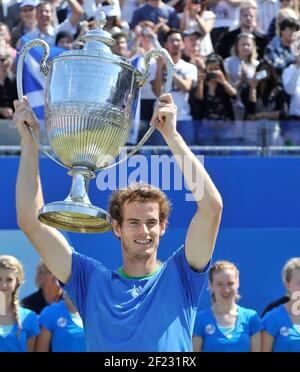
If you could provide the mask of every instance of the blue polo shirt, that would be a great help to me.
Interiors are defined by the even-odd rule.
[[[83,327],[75,323],[64,301],[59,301],[61,302],[51,304],[51,305],[45,307],[41,313],[39,318],[40,324],[50,332],[52,333],[51,346],[53,352],[82,352],[86,351],[85,344],[85,340]]]
[[[19,306],[19,316],[22,326],[21,331],[19,336],[18,332],[18,325],[14,324],[8,334],[0,332],[0,352],[27,352],[27,341],[29,338],[37,336],[40,332],[38,320],[37,315],[32,311]]]
[[[274,339],[273,352],[300,352],[300,333],[293,324],[284,304],[275,308],[266,314],[263,319],[265,331],[275,338]]]
[[[153,275],[141,278],[127,278],[118,271],[110,271],[99,262],[74,252],[72,259],[72,273],[66,289],[76,307],[79,311],[84,323],[87,347],[87,351],[146,351],[153,352],[158,351],[167,352],[192,351],[192,343],[191,338],[198,304],[204,287],[206,283],[208,265],[205,271],[201,273],[194,272],[189,266],[185,254],[184,248],[180,247]]]
[[[237,306],[238,314],[236,324],[230,335],[225,335],[220,328],[218,324],[211,308],[204,311],[201,311],[197,314],[194,331],[194,335],[203,338],[202,352],[250,352],[251,348],[251,337],[263,330],[262,322],[258,314],[253,310]]]

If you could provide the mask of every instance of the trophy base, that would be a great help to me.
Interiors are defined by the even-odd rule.
[[[56,202],[45,205],[39,212],[38,218],[42,223],[55,228],[72,232],[88,233],[105,232],[111,230],[111,222],[110,215],[105,211],[100,208],[96,207],[91,204],[75,203],[73,202],[63,201],[61,202]]]

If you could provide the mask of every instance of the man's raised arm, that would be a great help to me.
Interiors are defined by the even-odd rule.
[[[197,203],[197,211],[190,224],[186,238],[185,247],[186,256],[190,266],[196,271],[200,271],[205,268],[212,255],[216,240],[221,219],[222,209],[223,208],[221,196],[216,188],[202,164],[192,152],[176,129],[176,107],[170,94],[160,96],[159,110],[155,112],[151,123],[160,131],[173,154],[183,174],[186,183],[193,195]]]
[[[38,211],[43,205],[43,199],[42,190],[39,173],[38,158],[38,148],[29,131],[27,125],[32,126],[37,132],[39,129],[39,124],[30,106],[26,97],[21,101],[14,101],[15,111],[13,119],[21,136],[21,155],[17,180],[16,192],[17,221],[19,226],[24,232],[35,248],[50,271],[63,283],[67,282],[71,274],[72,252],[68,242],[60,232],[39,222],[38,217]]]

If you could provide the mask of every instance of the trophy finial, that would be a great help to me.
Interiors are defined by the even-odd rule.
[[[96,21],[97,28],[99,29],[103,29],[107,22],[106,16],[104,12],[102,10],[98,10],[95,17]]]

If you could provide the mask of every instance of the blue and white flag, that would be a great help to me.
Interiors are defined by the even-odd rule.
[[[36,46],[31,49],[27,54],[24,64],[23,69],[23,90],[24,94],[28,97],[30,104],[37,117],[41,121],[45,120],[44,119],[45,86],[46,78],[40,70],[40,62],[41,62],[44,50],[41,46]],[[67,50],[53,46],[50,46],[50,53],[48,61]],[[26,37],[22,37],[22,45],[24,45],[29,41]]]

